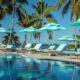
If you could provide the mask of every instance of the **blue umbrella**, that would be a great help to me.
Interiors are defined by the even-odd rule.
[[[79,18],[76,22],[72,22],[71,21],[70,26],[80,26],[80,19]]]
[[[59,30],[63,30],[67,29],[59,24],[53,23],[48,23],[50,24],[43,25],[45,26],[40,29],[42,31],[51,31]]]
[[[33,33],[39,32],[39,30],[35,28],[31,27],[27,28],[26,28],[20,31],[21,32]]]
[[[5,33],[9,32],[9,31],[2,27],[0,27],[0,33]]]
[[[67,29],[59,24],[54,23],[50,23],[45,25],[43,25],[45,26],[38,30],[40,30],[43,31],[41,30],[46,31],[50,31],[59,30],[63,30]]]
[[[73,37],[69,35],[66,35],[62,37],[57,40],[64,41],[66,41],[68,45],[68,42],[72,42],[76,41]],[[69,48],[68,47],[68,49],[69,49]]]
[[[64,36],[60,38],[59,39],[59,40],[64,41],[71,42],[76,40],[72,37],[73,36],[67,35],[65,36]]]
[[[36,28],[30,27],[29,27],[27,28],[26,28],[20,31],[21,32],[31,33],[31,40],[32,38],[32,33],[38,33],[42,31]]]

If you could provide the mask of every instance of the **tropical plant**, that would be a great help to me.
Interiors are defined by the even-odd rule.
[[[33,5],[32,6],[34,10],[35,8],[35,13],[31,13],[33,14],[28,16],[26,14],[25,19],[24,17],[23,21],[17,22],[22,26],[27,27],[32,26],[38,28],[38,29],[42,27],[42,25],[46,24],[48,22],[53,23],[51,22],[55,23],[56,21],[54,16],[53,18],[53,14],[52,16],[51,12],[55,11],[55,7],[53,6],[51,6],[43,0],[38,0],[37,4]],[[40,35],[35,33],[35,37],[36,39],[37,35]]]
[[[71,16],[71,20],[73,20],[75,22],[80,16],[80,0],[58,0],[58,4],[56,5],[56,9],[59,9],[63,7],[62,12],[63,17],[70,9]],[[75,39],[77,39],[76,32],[76,27],[74,27],[75,35]],[[77,42],[75,40],[75,52],[77,49]]]
[[[58,2],[56,6],[56,8],[57,10],[61,8],[64,8],[62,9],[62,13],[63,17],[70,9],[71,13],[71,19],[75,18],[75,20],[79,18],[80,16],[80,0],[58,0]]]
[[[15,12],[19,19],[20,20],[21,19],[21,15],[19,14],[22,14],[24,12],[22,4],[26,4],[24,3],[28,4],[28,1],[26,0],[0,0],[0,20],[2,20],[7,14],[10,15],[11,15],[14,10],[15,9]],[[15,8],[14,7],[15,5]]]
[[[14,28],[11,33],[11,36],[9,44],[8,41],[10,35],[10,31],[9,33],[5,33],[7,34],[3,37],[3,39],[2,43],[6,45],[8,43],[8,44],[19,45],[20,45],[19,37],[17,36],[15,30],[14,32]]]

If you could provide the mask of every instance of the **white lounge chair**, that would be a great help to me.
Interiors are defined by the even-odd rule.
[[[37,44],[36,44],[34,48],[31,49],[33,50],[39,50],[42,45],[41,43]]]
[[[60,44],[57,48],[56,50],[50,50],[51,54],[50,52],[49,55],[54,55],[58,53],[60,53],[66,50],[67,48],[67,44]]]
[[[32,44],[31,43],[27,43],[25,47],[25,49],[27,49],[31,48]]]
[[[60,44],[58,48],[55,50],[59,52],[66,50],[67,48],[67,44]]]
[[[13,45],[10,45],[10,44],[6,46],[6,49],[12,49],[13,47]]]
[[[40,51],[47,52],[49,52],[56,49],[58,47],[54,44],[52,45],[49,46],[49,47],[45,49],[41,49]]]

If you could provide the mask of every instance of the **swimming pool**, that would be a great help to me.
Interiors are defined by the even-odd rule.
[[[1,55],[0,58],[0,80],[80,80],[80,66],[77,66],[76,64],[72,64],[68,63],[70,64],[60,61],[46,60],[42,59],[44,60],[40,60],[32,58],[27,57],[23,57],[19,55],[13,55],[9,54],[8,56],[7,54],[7,59],[5,55]]]

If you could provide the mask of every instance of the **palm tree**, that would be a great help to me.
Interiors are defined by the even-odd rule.
[[[62,13],[63,17],[70,9],[71,11],[71,20],[76,21],[76,18],[77,20],[80,16],[80,0],[58,0],[58,2],[56,6],[56,8],[57,10],[61,8],[64,8],[62,9]],[[74,27],[75,35],[75,39],[77,39],[76,32],[76,27]],[[77,43],[75,41],[75,51],[77,47]]]
[[[44,23],[45,18],[48,22],[54,22],[52,23],[56,22],[56,21],[52,14],[50,13],[53,11],[55,11],[55,7],[49,5],[48,3],[44,2],[44,0],[39,0],[36,5],[32,5],[32,7],[37,11],[31,15],[34,17],[32,18],[36,18],[38,20],[37,27],[37,28],[41,28],[43,23],[44,24],[47,22],[45,21]]]
[[[61,9],[59,8],[63,7],[62,12],[63,17],[70,9],[71,11],[71,20],[73,20],[75,22],[80,16],[80,0],[58,0],[58,4],[56,5],[56,9]],[[76,41],[78,37],[79,38],[76,34],[76,27],[74,27],[75,35],[74,34]],[[72,80],[74,80],[75,68],[74,68],[72,76]],[[77,40],[75,43],[75,52],[77,48]]]
[[[58,0],[58,2],[56,6],[56,9],[59,9],[63,7],[62,12],[63,17],[70,9],[71,11],[71,19],[75,18],[75,20],[79,18],[80,16],[80,4],[79,6],[80,2],[79,0]]]
[[[15,30],[14,32],[14,28],[11,33],[11,38],[9,44],[20,45],[19,37],[17,36]],[[6,45],[8,42],[8,38],[9,40],[10,33],[6,33],[6,34],[3,39],[2,43]]]
[[[36,12],[35,13],[31,13],[33,14],[28,16],[26,14],[25,19],[24,17],[23,21],[17,22],[22,26],[27,27],[28,26],[32,26],[38,28],[38,29],[42,27],[42,25],[48,23],[46,22],[50,22],[53,23],[51,22],[55,23],[56,21],[52,14],[50,13],[53,11],[55,11],[55,7],[53,6],[51,6],[43,0],[38,0],[37,4],[36,5],[32,5],[33,9],[35,9]],[[36,34],[35,37],[35,38],[37,37],[39,36],[36,36],[40,34]],[[27,22],[27,23],[26,24],[26,22]]]
[[[26,0],[0,0],[0,20],[2,20],[7,14],[10,15],[11,15],[14,10],[14,4],[15,6],[15,12],[18,17],[19,19],[20,17],[20,15],[23,11],[24,13],[22,5],[26,3],[27,5],[28,3],[28,1]]]

